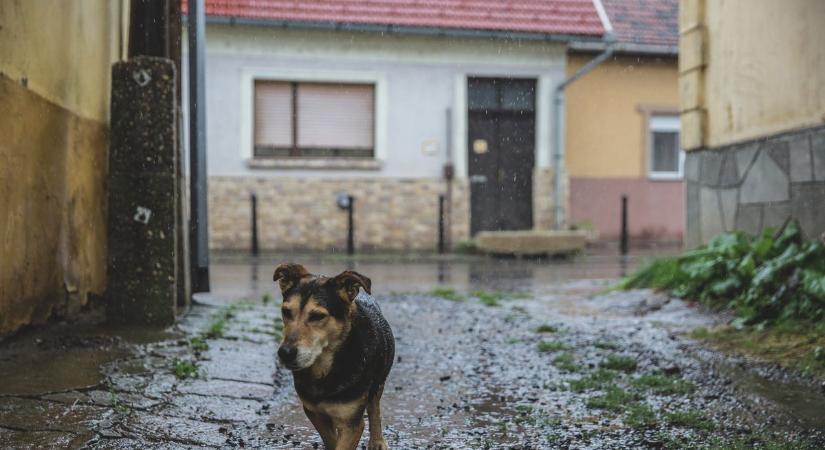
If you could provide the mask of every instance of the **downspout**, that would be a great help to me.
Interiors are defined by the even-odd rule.
[[[566,221],[565,208],[562,204],[563,198],[562,191],[563,187],[562,178],[564,171],[565,147],[565,119],[564,115],[565,107],[565,91],[567,87],[605,61],[613,55],[615,40],[614,32],[601,0],[592,0],[605,32],[603,39],[605,43],[604,51],[580,68],[576,72],[556,86],[553,97],[552,111],[553,123],[552,129],[553,135],[553,166],[554,172],[553,181],[554,229],[562,229]]]

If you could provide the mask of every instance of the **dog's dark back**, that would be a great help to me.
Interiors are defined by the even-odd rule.
[[[372,297],[360,292],[356,298],[356,310],[353,317],[350,333],[334,356],[332,367],[327,375],[321,379],[312,379],[308,371],[296,372],[294,378],[296,390],[303,400],[314,402],[348,402],[360,397],[365,393],[371,398],[385,382],[393,363],[395,353],[394,336],[378,305]]]

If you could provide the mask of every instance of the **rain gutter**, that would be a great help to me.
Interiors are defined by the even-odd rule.
[[[603,52],[598,55],[556,86],[553,97],[552,110],[553,125],[552,129],[553,137],[553,166],[554,172],[553,181],[554,229],[562,229],[566,221],[565,208],[562,204],[562,192],[563,188],[562,177],[564,173],[565,139],[564,115],[565,109],[565,92],[566,88],[612,56],[615,50],[615,36],[612,27],[601,0],[593,0],[593,4],[605,30],[603,41],[605,46]]]
[[[228,16],[207,16],[206,24],[258,26],[287,29],[377,33],[382,34],[411,35],[456,38],[475,38],[568,43],[574,41],[599,43],[601,39],[596,36],[532,32],[521,32],[435,27],[424,27],[359,23],[323,22],[265,19]]]

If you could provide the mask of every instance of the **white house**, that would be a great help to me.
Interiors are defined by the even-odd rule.
[[[564,78],[567,41],[600,40],[603,30],[592,0],[479,0],[473,5],[453,0],[433,0],[428,2],[331,0],[303,2],[281,0],[235,1],[207,0],[206,59],[210,244],[215,249],[248,248],[250,239],[250,193],[258,196],[258,226],[262,248],[321,250],[340,248],[346,244],[347,215],[336,206],[336,195],[344,191],[355,197],[355,243],[361,249],[432,250],[438,241],[438,195],[444,195],[449,240],[454,244],[481,230],[548,228],[552,221],[551,136],[551,94],[556,84]]]

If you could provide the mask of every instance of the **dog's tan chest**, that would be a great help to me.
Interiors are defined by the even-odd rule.
[[[335,402],[325,402],[323,401],[315,403],[308,402],[301,399],[303,406],[311,412],[318,414],[322,414],[337,420],[346,421],[350,420],[354,417],[362,415],[367,403],[366,394],[352,401],[343,403]]]

